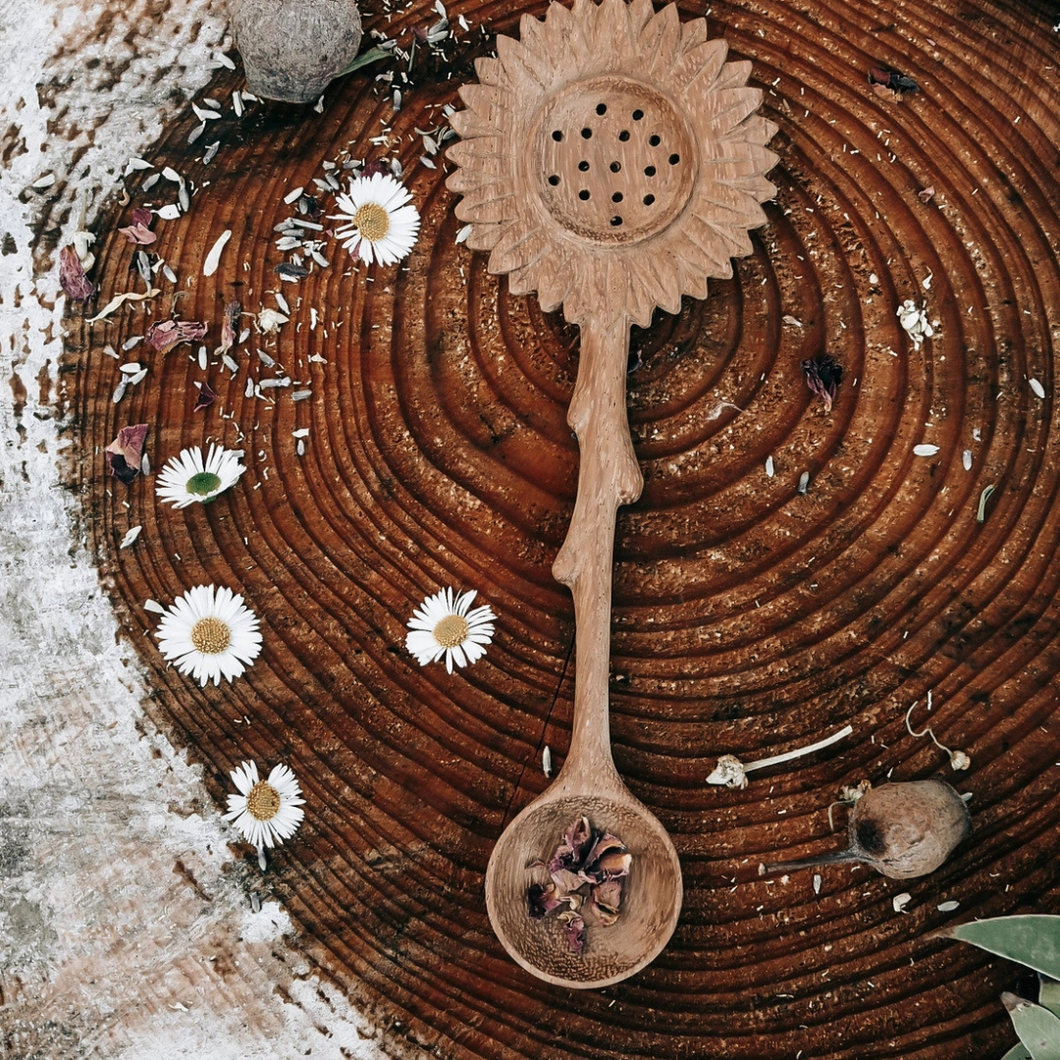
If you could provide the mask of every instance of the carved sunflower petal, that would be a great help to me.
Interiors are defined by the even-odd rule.
[[[508,81],[506,72],[500,62],[495,57],[481,57],[475,60],[475,70],[480,83],[487,86],[507,86]],[[463,99],[464,88],[471,86],[464,86],[459,90]]]
[[[674,72],[676,83],[684,85],[687,92],[708,92],[724,67],[729,45],[722,39],[715,39],[703,42],[684,55],[675,66]]]
[[[645,28],[639,47],[645,50],[641,53],[651,57],[646,73],[645,79],[648,83],[669,84],[674,64],[678,59],[681,31],[676,5],[668,4],[657,12]]]
[[[504,197],[499,197],[488,189],[477,187],[474,193],[468,193],[455,207],[456,216],[462,221],[480,224],[493,224],[511,221],[517,210],[514,193],[510,191]]]
[[[760,89],[744,87],[739,89],[716,90],[710,94],[711,104],[711,128],[715,135],[719,135],[726,130],[735,127],[756,111],[762,101],[762,93]]]
[[[714,89],[718,91],[745,86],[752,70],[752,64],[750,60],[727,62],[720,72]]]
[[[447,149],[446,157],[461,168],[447,178],[447,185],[452,191],[460,193],[488,179],[491,184],[501,179],[499,175],[509,172],[512,158],[511,154],[503,149],[502,142],[498,137],[477,137],[453,144]]]
[[[542,89],[550,88],[551,79],[543,69],[536,55],[523,44],[508,35],[497,35],[496,42],[498,57],[507,70],[516,69],[515,81],[525,78]]]
[[[497,115],[507,115],[509,108],[509,91],[505,88],[486,83],[474,84],[461,86],[459,94],[466,107],[470,110],[484,123],[497,126]]]
[[[564,305],[575,279],[572,263],[562,248],[555,248],[553,257],[548,260],[546,269],[542,270],[538,286],[538,298],[543,312],[554,312]],[[565,310],[565,317],[573,322],[568,306]]]
[[[488,270],[496,275],[511,272],[533,264],[541,259],[550,249],[551,240],[535,225],[522,218],[518,218],[506,226],[491,255]]]
[[[474,224],[465,242],[469,249],[476,251],[491,251],[502,236],[506,225],[499,224]]]

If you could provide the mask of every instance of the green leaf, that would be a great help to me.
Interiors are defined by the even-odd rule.
[[[1046,1009],[1020,998],[1014,994],[1006,992],[1002,994],[1002,999],[1023,1045],[1027,1048],[1033,1060],[1060,1060],[1060,1018]]]
[[[1050,979],[1040,978],[1039,1004],[1060,1017],[1060,983]]]
[[[990,952],[1022,964],[1054,979],[1060,979],[1060,916],[1037,914],[1026,914],[1000,917],[973,922],[941,930],[937,936],[952,938],[968,942]]]
[[[344,76],[373,62],[389,57],[393,55],[393,51],[376,46],[357,56],[337,77]]]
[[[1000,1060],[1033,1060],[1033,1058],[1025,1046],[1021,1042],[1010,1049]]]

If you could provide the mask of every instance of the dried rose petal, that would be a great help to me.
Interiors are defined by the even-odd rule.
[[[843,369],[829,354],[802,361],[802,369],[807,385],[811,391],[821,397],[826,407],[830,412],[843,376]]]
[[[73,246],[67,246],[60,249],[60,259],[59,278],[63,290],[69,298],[75,301],[85,301],[95,295],[96,287],[86,277],[84,270]]]
[[[551,883],[547,884],[535,883],[530,885],[527,892],[528,912],[531,919],[538,920],[564,903],[557,895],[555,885]]]
[[[563,868],[559,868],[550,872],[554,883],[561,892],[567,893],[575,891],[582,886],[585,881],[579,874],[569,869]]]
[[[139,473],[142,465],[144,442],[146,434],[149,428],[149,424],[139,424],[120,429],[115,440],[106,447],[105,452],[112,476],[127,484],[131,483]]]
[[[204,381],[195,383],[198,389],[198,397],[196,403],[193,408],[193,412],[197,412],[210,406],[216,401],[218,395],[210,386],[208,382]]]
[[[149,229],[153,218],[152,212],[142,207],[137,207],[132,210],[131,217],[131,225],[117,230],[124,235],[131,244],[148,245],[156,241],[157,236]]]
[[[565,921],[565,930],[570,951],[577,954],[583,951],[586,939],[585,934],[586,925],[584,919],[579,915],[575,914]]]
[[[226,353],[234,344],[238,336],[235,326],[241,314],[241,304],[237,301],[233,301],[226,304],[224,312],[224,319],[222,329],[222,341],[217,353]]]
[[[623,888],[622,880],[617,878],[608,880],[594,887],[591,892],[590,901],[590,910],[604,926],[611,926],[618,920]]]
[[[385,175],[390,173],[390,169],[388,165],[381,160],[376,159],[366,163],[362,168],[361,172],[361,176],[365,178],[371,177],[377,175]]]
[[[181,342],[199,340],[206,334],[207,326],[204,322],[165,320],[153,324],[148,328],[145,339],[152,347],[161,352],[166,352]]]
[[[154,216],[150,210],[144,207],[135,207],[131,213],[131,220],[134,225],[141,225],[146,227],[150,227]]]
[[[615,879],[628,875],[632,860],[632,855],[623,849],[610,851],[602,856],[597,862],[595,868],[595,874],[603,881]]]
[[[549,864],[550,873],[562,869],[569,869],[576,871],[581,867],[592,845],[594,837],[587,818],[583,817],[574,822],[566,831]]]

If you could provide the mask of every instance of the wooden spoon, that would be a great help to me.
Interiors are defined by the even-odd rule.
[[[636,972],[662,951],[676,924],[682,900],[681,872],[673,844],[656,818],[625,788],[614,766],[609,740],[608,693],[613,550],[617,507],[638,497],[643,483],[628,432],[625,398],[630,323],[649,326],[655,306],[677,313],[684,294],[706,297],[708,276],[732,276],[731,257],[752,252],[747,232],[766,220],[759,204],[776,193],[764,176],[777,159],[765,146],[776,127],[755,114],[762,91],[746,86],[750,63],[725,63],[726,43],[708,40],[705,19],[681,23],[674,3],[656,12],[650,0],[575,0],[571,8],[552,3],[543,22],[523,16],[520,41],[498,36],[496,57],[476,60],[480,83],[460,89],[467,109],[449,118],[461,140],[447,151],[457,168],[446,183],[464,199],[456,207],[470,249],[490,251],[489,272],[506,275],[515,295],[536,291],[546,313],[562,307],[567,320],[581,327],[581,362],[568,420],[578,436],[581,458],[577,499],[569,533],[552,569],[573,593],[576,624],[576,680],[572,744],[556,783],[509,824],[492,853],[486,876],[487,909],[498,936],[517,963],[545,980],[570,987],[606,986]],[[567,827],[582,816],[621,839],[633,857],[617,922],[607,927],[587,919],[586,945],[580,954],[571,953],[557,918],[529,919],[527,886],[548,881],[547,864]]]
[[[615,767],[610,744],[608,687],[614,539],[617,508],[639,497],[643,482],[628,431],[625,398],[629,324],[625,315],[607,321],[593,320],[583,327],[579,377],[567,419],[578,436],[581,458],[576,504],[568,535],[552,569],[556,578],[571,588],[575,606],[577,666],[572,737],[569,753],[555,782],[508,825],[494,848],[487,869],[485,887],[488,913],[497,935],[515,961],[546,981],[569,987],[603,987],[633,974],[654,959],[667,943],[678,921],[683,893],[681,869],[675,847],[660,821],[625,787]],[[617,923],[604,927],[587,915],[586,946],[579,955],[571,952],[558,919],[530,920],[526,894],[531,883],[548,881],[547,865],[568,825],[584,815],[594,828],[610,832],[624,843],[633,857]]]

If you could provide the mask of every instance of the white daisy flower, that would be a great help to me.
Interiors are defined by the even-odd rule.
[[[351,179],[348,192],[337,196],[336,203],[342,212],[328,217],[348,223],[334,231],[345,247],[369,263],[375,260],[384,265],[393,264],[407,256],[416,242],[420,226],[420,217],[407,189],[389,174],[377,173],[369,177],[360,177]]]
[[[244,761],[241,766],[233,770],[230,775],[240,794],[227,796],[228,810],[223,817],[233,822],[244,838],[258,848],[278,846],[295,834],[303,819],[304,813],[299,782],[289,767],[281,764],[274,766],[266,780],[260,780],[256,762]]]
[[[235,484],[246,469],[242,463],[242,451],[228,450],[211,442],[208,454],[204,460],[202,448],[196,446],[184,449],[177,457],[172,457],[159,474],[156,491],[161,501],[170,502],[175,508],[182,508],[197,502],[208,502]]]
[[[156,632],[162,655],[183,673],[189,673],[204,686],[211,679],[219,686],[222,676],[230,681],[243,673],[245,669],[260,653],[262,641],[258,617],[244,605],[243,597],[226,588],[200,585],[191,589],[175,600],[171,608],[165,610]]]
[[[415,656],[420,665],[439,660],[444,656],[448,672],[452,673],[454,664],[460,666],[473,663],[483,656],[493,636],[495,615],[489,606],[484,605],[468,610],[476,595],[474,590],[456,596],[450,587],[425,599],[408,623],[410,631],[406,637],[406,648]]]

